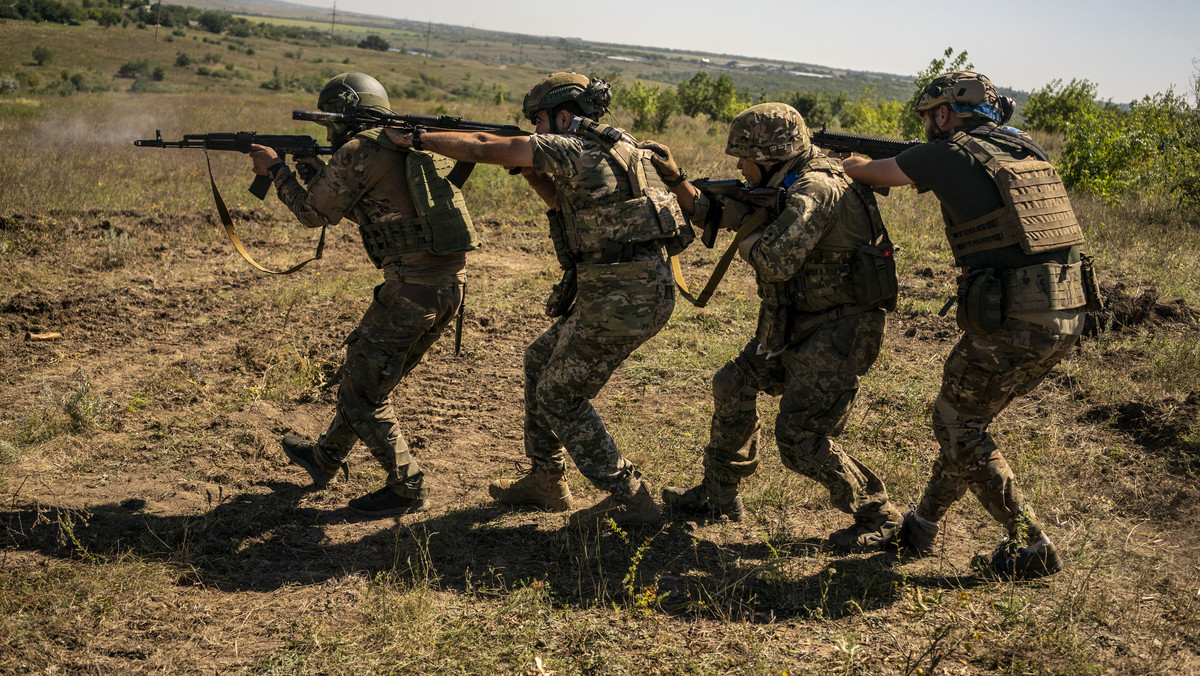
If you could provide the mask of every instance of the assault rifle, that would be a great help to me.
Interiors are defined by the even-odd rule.
[[[526,135],[530,133],[515,125],[489,123],[464,120],[459,116],[438,116],[388,113],[369,111],[356,115],[315,111],[293,110],[293,120],[314,122],[327,126],[342,124],[353,127],[392,128],[416,133],[421,130],[432,129],[443,131],[479,131],[505,135]],[[457,187],[462,188],[476,164],[469,162],[458,161],[446,178]],[[520,173],[520,169],[513,169],[509,173],[515,175]]]
[[[720,203],[714,197],[721,196],[746,203],[753,207],[767,209],[773,216],[781,213],[786,204],[786,189],[778,187],[764,187],[752,188],[744,180],[736,179],[711,180],[705,177],[691,181],[692,185],[706,195],[714,207]],[[706,248],[713,248],[720,223],[720,211],[714,211],[706,220],[701,239]]]
[[[302,135],[260,135],[254,132],[184,134],[182,141],[164,141],[160,130],[156,130],[156,139],[135,140],[133,145],[141,147],[176,148],[199,148],[208,150],[250,153],[252,143],[273,148],[281,159],[285,159],[288,154],[296,158],[312,157],[331,154],[333,150],[328,146],[321,146],[315,138]],[[259,199],[265,199],[272,182],[267,176],[257,176],[248,190]]]
[[[812,144],[828,150],[839,152],[853,152],[868,156],[873,159],[880,159],[893,157],[914,146],[922,144],[917,140],[904,141],[880,137],[866,136],[846,133],[830,132],[823,130],[811,132],[811,140]]]

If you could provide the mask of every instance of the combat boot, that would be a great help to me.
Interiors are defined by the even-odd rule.
[[[1017,547],[1015,541],[1005,539],[990,556],[977,557],[977,562],[982,568],[989,569],[997,575],[1008,578],[1031,579],[1043,577],[1060,571],[1063,567],[1062,560],[1048,537],[1043,535],[1040,539],[1026,547]]]
[[[398,493],[390,486],[386,486],[376,491],[350,500],[348,504],[353,511],[365,516],[378,518],[425,511],[429,508],[428,499],[428,490],[422,487],[412,495],[402,495]]]
[[[701,484],[687,490],[677,487],[669,486],[664,488],[661,495],[664,506],[671,511],[687,514],[701,515],[713,519],[718,519],[723,516],[734,522],[741,522],[744,517],[744,505],[741,497],[737,491],[737,483],[727,483],[712,481],[706,478]]]
[[[287,434],[282,440],[282,446],[285,453],[290,460],[307,471],[312,479],[313,488],[324,488],[341,470],[348,480],[348,462],[335,463],[330,461],[324,456],[317,444],[295,434]]]
[[[825,543],[827,549],[844,552],[864,552],[881,548],[886,543],[894,540],[904,517],[890,502],[878,510],[872,510],[871,514],[863,516],[855,515],[855,522],[851,526],[835,531],[828,536]]]
[[[592,507],[577,511],[568,519],[571,527],[589,531],[597,530],[610,519],[619,527],[633,527],[658,524],[662,522],[662,512],[651,496],[647,482],[643,480],[636,492],[628,498],[619,498],[613,493]]]
[[[916,513],[916,506],[910,503],[909,509],[904,515],[900,527],[893,531],[892,537],[886,539],[881,543],[885,549],[905,555],[919,558],[932,555],[939,528],[938,523],[919,517]]]
[[[532,506],[549,511],[566,511],[572,507],[572,498],[569,487],[565,479],[563,470],[533,469],[518,479],[501,479],[491,482],[488,488],[490,496],[501,504],[519,506]]]

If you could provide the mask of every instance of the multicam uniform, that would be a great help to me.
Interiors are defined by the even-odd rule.
[[[759,392],[781,397],[775,433],[783,465],[827,486],[834,506],[864,523],[899,519],[882,481],[866,466],[842,450],[835,440],[844,428],[862,380],[880,352],[886,321],[883,307],[894,303],[896,284],[894,266],[885,258],[891,251],[872,193],[849,182],[839,164],[810,147],[774,173],[767,187],[787,187],[787,207],[765,227],[761,239],[750,248],[748,260],[755,272],[761,303],[756,337],[713,377],[714,412],[705,457],[705,481],[715,480],[728,493],[757,468],[760,425],[755,403]],[[703,223],[710,205],[701,194],[692,220]]]
[[[990,514],[1006,527],[1014,542],[1038,540],[1043,534],[1031,507],[1023,501],[1012,472],[987,429],[994,417],[1017,397],[1031,391],[1075,345],[1082,330],[1086,297],[1081,279],[1080,246],[1084,239],[1060,183],[1044,161],[1045,153],[1024,134],[989,123],[910,149],[895,158],[900,169],[922,190],[932,190],[941,202],[952,249],[963,272],[959,287],[958,320],[965,332],[946,360],[941,391],[934,405],[933,429],[942,451],[915,514],[926,521],[937,522],[970,487]]]
[[[562,134],[536,134],[532,136],[533,168],[550,176],[555,184],[559,209],[563,236],[555,244],[575,262],[579,287],[573,311],[559,318],[525,350],[525,448],[535,470],[561,474],[565,466],[564,448],[584,476],[598,488],[627,499],[641,486],[641,474],[622,456],[589,400],[596,396],[618,366],[639,346],[655,335],[668,321],[675,303],[674,283],[665,248],[685,222],[675,200],[663,188],[659,178],[630,137],[616,128],[582,122],[593,131]]]
[[[374,298],[356,329],[345,340],[347,351],[334,419],[317,443],[317,460],[324,466],[337,468],[360,438],[387,473],[387,485],[401,497],[424,496],[423,474],[401,433],[388,396],[405,374],[413,369],[453,317],[462,302],[466,252],[480,245],[458,190],[441,177],[432,155],[398,148],[377,132],[363,132],[340,147],[306,189],[290,171],[280,171],[274,179],[280,198],[306,227],[323,227],[347,217],[358,224],[369,256],[384,273],[384,282],[374,289]]]

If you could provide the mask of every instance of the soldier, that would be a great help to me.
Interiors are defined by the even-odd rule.
[[[297,171],[307,176],[307,190],[271,148],[257,145],[251,153],[255,174],[271,176],[279,197],[306,227],[324,227],[347,217],[357,223],[369,258],[385,275],[357,328],[345,339],[346,355],[334,419],[315,444],[291,433],[281,440],[286,455],[310,474],[314,487],[324,487],[337,473],[357,440],[361,439],[388,475],[384,488],[349,501],[351,510],[376,517],[422,511],[428,506],[424,475],[401,433],[388,395],[415,366],[458,311],[464,294],[466,253],[480,244],[459,190],[439,173],[432,154],[395,146],[380,130],[354,128],[338,124],[326,131],[335,152],[327,165],[315,159],[298,162]],[[387,92],[376,79],[361,73],[343,73],[329,80],[318,96],[318,106],[321,111],[348,114],[371,110],[390,112]]]
[[[692,233],[673,196],[663,187],[647,151],[637,148],[635,140],[622,130],[594,121],[606,113],[611,97],[608,83],[573,73],[556,73],[540,81],[524,98],[523,113],[536,127],[534,135],[505,137],[484,133],[460,133],[417,130],[411,134],[388,130],[389,136],[401,146],[413,146],[460,160],[522,168],[522,174],[549,207],[550,235],[565,276],[546,305],[553,322],[525,351],[525,448],[532,470],[518,480],[501,479],[489,485],[489,494],[502,504],[532,506],[555,511],[569,510],[573,501],[563,473],[568,452],[583,476],[610,495],[593,507],[572,514],[571,524],[591,529],[609,517],[622,526],[660,522],[661,514],[640,471],[620,453],[591,402],[624,359],[666,325],[675,304],[674,284],[668,257],[688,244]]]
[[[780,103],[763,103],[741,112],[731,124],[726,153],[738,158],[737,166],[751,186],[782,189],[787,198],[778,214],[762,209],[749,214],[745,203],[725,198],[711,199],[687,182],[666,151],[659,154],[660,170],[694,223],[720,222],[742,233],[752,231],[739,245],[739,254],[754,268],[761,304],[756,336],[713,377],[714,411],[701,484],[689,489],[666,487],[661,498],[670,509],[742,520],[744,510],[737,484],[755,472],[758,461],[760,427],[755,398],[762,392],[781,397],[775,434],[783,465],[826,486],[834,506],[855,518],[853,524],[828,535],[826,546],[844,551],[872,548],[899,525],[901,514],[890,502],[883,482],[868,467],[844,451],[835,439],[843,432],[862,380],[880,352],[886,321],[885,308],[894,308],[897,287],[891,246],[871,191],[848,181],[839,163],[812,146],[804,119],[793,107]]]
[[[1059,571],[1063,563],[1030,506],[1020,495],[1012,472],[987,429],[995,416],[1017,397],[1031,391],[1076,343],[1083,328],[1085,302],[1098,296],[1092,282],[1085,293],[1083,278],[1091,278],[1090,260],[1080,254],[1084,239],[1061,181],[1047,160],[1046,152],[1021,131],[1003,126],[1012,112],[1013,100],[1000,97],[987,77],[971,72],[951,72],[934,79],[922,92],[915,111],[924,120],[927,143],[913,147],[894,158],[870,161],[855,156],[843,162],[849,176],[871,186],[916,185],[919,190],[932,190],[941,203],[948,238],[956,264],[962,267],[957,296],[957,321],[964,334],[946,360],[941,390],[936,400],[931,423],[941,451],[921,501],[907,512],[894,544],[917,557],[932,553],[941,518],[969,487],[990,514],[1007,529],[1008,537],[983,564],[1006,576],[1039,577]]]

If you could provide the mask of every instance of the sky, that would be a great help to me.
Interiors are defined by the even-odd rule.
[[[1012,0],[990,6],[968,3],[862,0],[852,3],[781,1],[750,3],[709,0],[654,2],[643,0],[606,0],[594,3],[535,0],[444,0],[440,2],[398,2],[394,0],[336,0],[336,10],[525,34],[718,53],[807,63],[835,68],[914,76],[949,47],[967,51],[970,62],[998,86],[1033,92],[1054,80],[1085,79],[1096,84],[1099,98],[1123,104],[1173,87],[1178,94],[1189,94],[1200,63],[1200,3],[1195,0],[1088,1],[1082,0]],[[292,0],[303,4],[332,9],[335,0]]]

